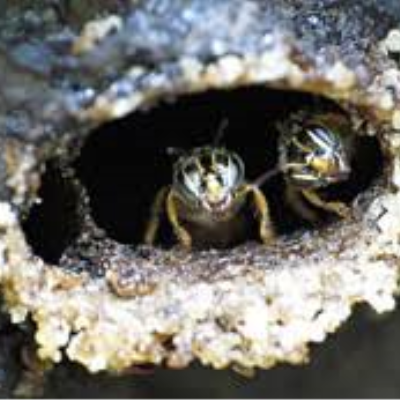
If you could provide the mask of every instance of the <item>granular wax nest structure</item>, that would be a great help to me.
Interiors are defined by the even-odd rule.
[[[284,362],[298,364],[308,361],[310,343],[321,343],[350,317],[355,304],[368,304],[378,313],[394,310],[400,263],[400,10],[396,2],[204,0],[144,0],[122,5],[118,2],[58,3],[6,2],[0,21],[0,284],[4,313],[14,325],[28,324],[38,359],[45,363],[58,363],[67,358],[91,371],[123,372],[140,365],[160,365],[170,368],[184,368],[195,360],[217,369],[231,367],[243,373]],[[278,156],[273,122],[302,109],[338,108],[348,116],[356,141],[353,171],[347,186],[338,190],[337,196],[351,206],[352,218],[329,218],[317,228],[301,221],[290,213],[282,198],[282,183],[278,177],[263,186],[278,233],[276,242],[266,247],[252,238],[231,248],[184,251],[170,244],[167,230],[157,247],[142,244],[143,229],[156,191],[171,181],[171,158],[165,153],[168,147],[190,148],[211,143],[219,122],[228,119],[225,142],[243,154],[250,178],[274,166]]]

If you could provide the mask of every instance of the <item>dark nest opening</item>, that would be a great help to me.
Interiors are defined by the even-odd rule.
[[[73,164],[78,178],[87,189],[93,218],[109,237],[121,243],[132,244],[142,244],[144,231],[155,195],[160,188],[171,183],[174,158],[166,152],[171,147],[186,149],[212,144],[222,121],[228,122],[221,145],[237,152],[244,159],[247,180],[251,182],[264,172],[276,168],[278,157],[278,133],[275,123],[291,113],[308,107],[319,110],[340,110],[336,104],[326,99],[309,94],[255,87],[223,91],[211,91],[200,94],[183,96],[168,102],[162,102],[149,110],[135,112],[122,119],[105,124],[91,133],[88,137],[77,160]],[[71,227],[71,205],[75,201],[50,166],[44,174],[40,192],[41,204],[34,206],[25,224],[27,237],[35,252],[46,260],[54,261],[58,260],[76,232]],[[330,188],[328,195],[348,203],[361,193],[368,189],[383,170],[383,158],[377,137],[358,136],[356,140],[356,156],[353,163],[351,177],[344,183]],[[273,219],[279,234],[286,235],[298,230],[313,228],[300,219],[283,201],[284,183],[282,175],[277,175],[263,184],[262,189],[270,205]],[[172,243],[170,230],[163,220],[159,245],[168,246]],[[328,223],[333,219],[328,216],[322,216],[323,221]],[[249,233],[249,240],[254,239]]]
[[[79,231],[78,211],[79,201],[76,190],[70,179],[65,177],[56,160],[53,160],[46,163],[45,170],[41,179],[41,185],[38,194],[38,203],[33,206],[27,218],[23,223],[23,228],[25,232],[28,242],[32,247],[35,253],[45,261],[51,263],[57,263],[66,247],[70,245],[78,235]]]

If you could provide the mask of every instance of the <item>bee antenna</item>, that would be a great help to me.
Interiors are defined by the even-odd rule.
[[[181,148],[171,147],[167,147],[166,149],[166,153],[170,156],[176,156],[178,157],[183,155],[187,153],[186,152],[185,150]]]
[[[253,185],[257,187],[261,187],[264,183],[275,176],[281,172],[282,172],[282,168],[280,167],[275,167],[274,169],[270,170],[268,170],[262,174],[253,181]]]
[[[228,127],[229,122],[227,118],[224,118],[220,123],[218,128],[213,143],[214,146],[218,146],[221,142],[222,138],[223,138],[226,131],[227,125]]]

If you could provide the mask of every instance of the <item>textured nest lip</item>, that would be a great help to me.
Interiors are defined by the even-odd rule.
[[[333,224],[321,232],[305,233],[297,238],[283,239],[274,247],[268,249],[249,244],[227,251],[194,252],[190,254],[126,246],[105,238],[89,220],[76,247],[68,251],[60,264],[66,268],[55,268],[34,256],[26,243],[15,214],[7,203],[1,203],[0,219],[3,235],[0,280],[9,311],[14,321],[19,322],[31,315],[36,324],[39,357],[57,362],[63,355],[86,366],[90,371],[126,369],[135,364],[154,363],[176,368],[187,366],[194,358],[217,369],[233,365],[243,369],[257,367],[268,368],[278,362],[300,363],[306,360],[308,342],[321,342],[350,316],[353,304],[367,302],[379,312],[393,309],[397,286],[399,259],[399,196],[387,187],[399,185],[398,139],[393,131],[399,128],[399,100],[390,83],[400,72],[388,65],[369,80],[363,75],[369,69],[357,71],[339,57],[334,63],[314,64],[295,41],[281,34],[270,34],[263,50],[217,56],[211,61],[205,61],[188,52],[174,63],[159,61],[161,67],[150,72],[145,65],[128,65],[123,73],[102,91],[84,91],[66,98],[75,118],[83,124],[96,125],[119,117],[167,96],[255,84],[315,92],[364,110],[374,127],[385,127],[380,136],[391,162],[384,185],[369,192],[368,207],[355,206],[356,220]],[[75,41],[74,51],[87,68],[92,68],[116,44],[120,45],[130,32],[129,24],[124,35],[123,21],[117,17],[93,23],[97,30],[107,32],[109,24],[118,34],[104,41],[86,30]],[[81,271],[86,269],[85,263],[106,269],[106,279],[96,279]],[[250,7],[247,11],[249,20],[240,24],[244,34],[255,11]],[[229,48],[235,40],[229,37],[221,41]],[[77,138],[66,138],[67,147]],[[399,82],[394,79],[396,87],[400,91]],[[120,54],[111,54],[118,61]],[[88,201],[82,193],[82,203]]]

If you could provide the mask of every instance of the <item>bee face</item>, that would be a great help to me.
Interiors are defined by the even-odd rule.
[[[338,132],[324,124],[312,123],[296,127],[297,129],[285,135],[281,149],[282,164],[286,171],[288,179],[294,184],[300,187],[314,188],[323,187],[347,179],[350,173],[350,166],[348,150],[344,145],[342,137]]]
[[[244,183],[244,164],[238,155],[232,152],[222,148],[202,147],[194,150],[188,154],[180,157],[174,166],[173,188],[181,195],[181,197],[190,204],[203,209],[211,213],[222,213],[229,209],[236,194],[237,189]]]

